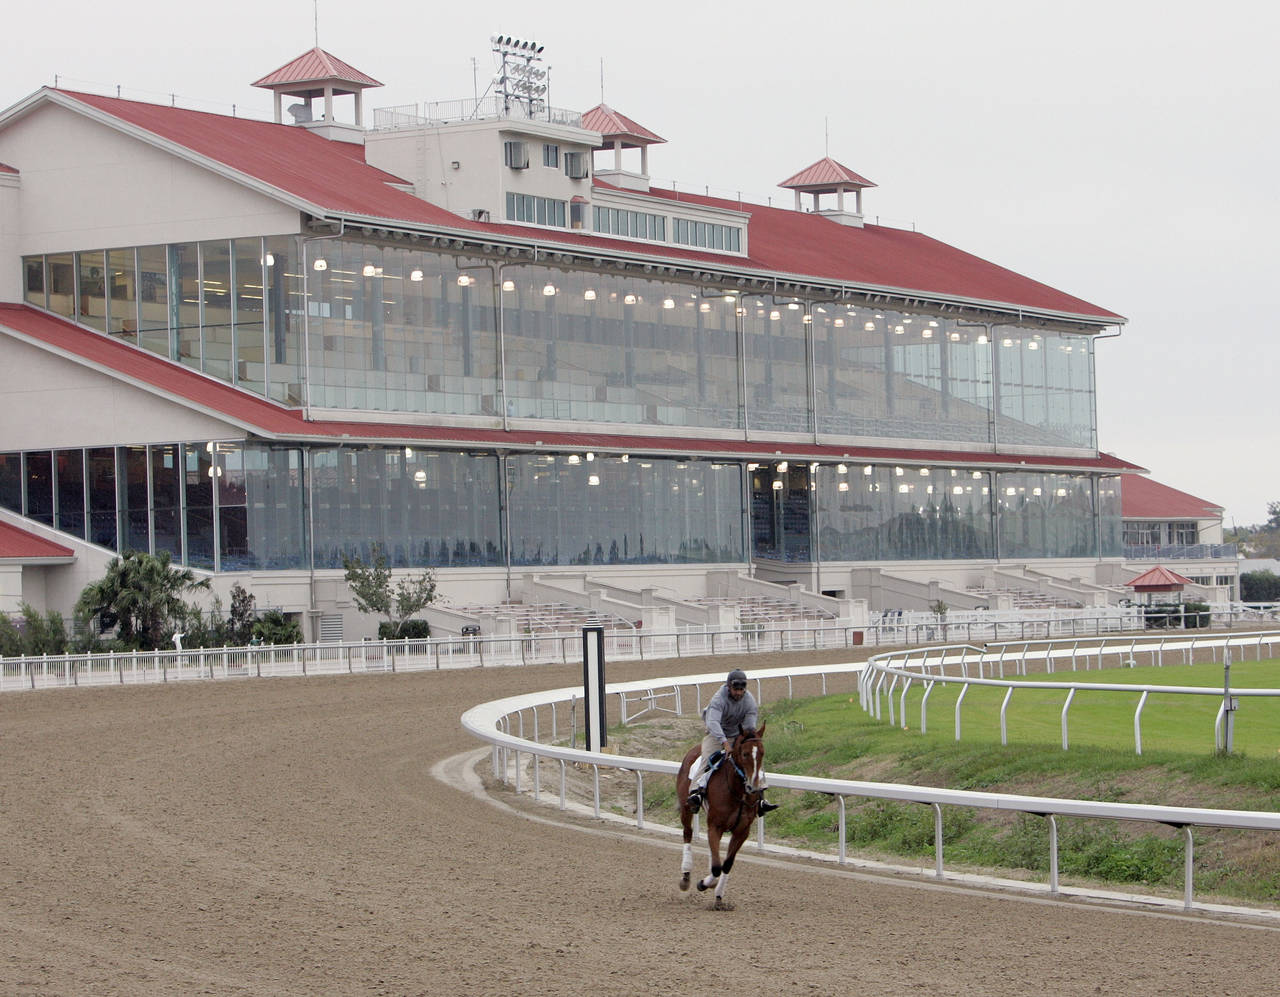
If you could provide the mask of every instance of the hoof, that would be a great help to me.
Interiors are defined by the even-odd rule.
[[[735,909],[733,904],[732,904],[717,897],[712,910],[721,911],[731,911]]]
[[[690,882],[690,873],[684,873],[681,878],[679,887],[682,892],[689,890]]]
[[[709,888],[701,879],[696,883],[698,892],[704,892]]]

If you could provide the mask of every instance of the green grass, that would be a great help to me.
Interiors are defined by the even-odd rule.
[[[1009,745],[999,744],[999,709],[1003,693],[971,688],[962,708],[963,741],[953,740],[955,690],[938,685],[929,699],[929,732],[918,731],[921,691],[908,694],[908,731],[874,719],[862,710],[856,693],[765,704],[767,768],[773,772],[1068,798],[1250,810],[1280,811],[1280,699],[1243,699],[1236,723],[1235,752],[1229,756],[1214,752],[1213,723],[1220,700],[1171,694],[1150,696],[1143,715],[1143,756],[1133,751],[1133,713],[1139,694],[1077,692],[1070,713],[1070,750],[1061,749],[1059,720],[1065,692],[1015,691],[1008,713]],[[1136,885],[1176,895],[1182,889],[1183,849],[1180,832],[1156,824],[1059,818],[1059,871],[1065,881]],[[1048,878],[1048,821],[1036,816],[945,806],[943,839],[946,866],[994,869],[1031,878]],[[1196,828],[1195,895],[1274,904],[1280,901],[1280,835]],[[919,804],[847,799],[846,843],[853,853],[875,858],[933,861],[933,813]],[[838,840],[837,802],[823,794],[774,792],[783,809],[769,816],[769,835],[800,846],[834,849]],[[1222,679],[1221,666],[1177,666],[1033,676],[1068,681],[1217,687]],[[1280,688],[1280,661],[1232,665],[1232,687]],[[698,734],[692,720],[687,731],[666,731],[656,753],[677,759]],[[646,787],[646,809],[674,811],[674,786],[656,780]],[[642,732],[621,731],[617,738],[646,737]]]

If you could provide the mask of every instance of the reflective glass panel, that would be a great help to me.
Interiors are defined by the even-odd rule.
[[[54,451],[54,466],[58,481],[58,517],[55,522],[55,529],[84,538],[84,451]]]
[[[224,240],[202,243],[200,248],[201,260],[202,370],[210,375],[225,381],[230,381],[234,350],[233,339],[233,297],[230,243]]]
[[[22,467],[22,454],[17,452],[0,453],[0,506],[22,515],[23,472]]]
[[[23,261],[24,273],[24,299],[27,303],[37,307],[47,308],[46,287],[43,256],[24,257]]]
[[[49,295],[48,306],[51,311],[68,318],[75,318],[75,308],[76,267],[74,254],[70,253],[51,254],[47,258],[47,271]]]
[[[117,550],[117,515],[116,456],[114,448],[106,447],[86,450],[89,508],[88,539],[94,544]]]
[[[268,394],[272,399],[291,405],[299,405],[303,402],[302,379],[302,337],[303,313],[302,278],[297,238],[286,236],[267,237],[265,263],[268,360],[269,385]]]
[[[168,246],[168,269],[169,307],[168,322],[177,351],[174,358],[186,365],[199,369],[201,365],[199,251],[197,243],[185,243]]]
[[[752,430],[801,433],[813,431],[809,400],[809,367],[804,304],[794,301],[780,302],[770,297],[746,297],[743,302],[748,424]]]
[[[138,277],[139,345],[144,349],[164,357],[172,357],[169,329],[169,302],[167,250],[165,246],[146,246],[138,249]]]
[[[107,252],[107,266],[109,277],[108,293],[109,329],[111,334],[133,344],[137,343],[138,327],[137,275],[134,249],[118,249]]]
[[[266,381],[264,344],[263,287],[264,254],[261,238],[234,240],[234,303],[235,383],[259,394],[264,394]]]
[[[105,332],[107,327],[106,310],[106,283],[105,254],[101,251],[76,253],[79,280],[78,295],[79,304],[78,321],[83,324]]]
[[[154,553],[169,552],[177,562],[181,562],[183,549],[183,525],[181,517],[184,480],[180,444],[167,444],[150,447],[152,502],[152,520],[154,535]]]
[[[183,444],[183,476],[185,507],[186,565],[211,570],[215,567],[215,542],[213,507],[213,468],[212,455],[203,444]]]
[[[52,456],[50,452],[35,451],[25,453],[26,517],[51,527],[54,525],[54,481]]]
[[[1013,473],[999,473],[997,477],[997,495],[999,515],[1000,558],[1087,557],[1095,556],[1097,549],[1097,522],[1095,516],[1092,478],[1084,475]]]
[[[148,479],[148,454],[146,446],[120,447],[118,453],[119,469],[119,487],[118,491],[120,546],[121,552],[131,550],[145,552],[150,551],[149,517],[150,509],[150,491]]]

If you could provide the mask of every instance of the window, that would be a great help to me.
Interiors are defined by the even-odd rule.
[[[582,152],[565,153],[565,173],[572,179],[578,180],[587,179],[589,175],[589,171],[586,154]]]
[[[506,196],[506,216],[508,220],[549,226],[566,227],[566,201],[509,192]]]
[[[522,141],[505,141],[504,146],[504,165],[514,169],[527,169],[529,165],[528,144]]]
[[[596,206],[594,210],[594,227],[597,232],[614,234],[627,237],[656,241],[666,241],[666,218],[662,215]]]
[[[673,223],[673,241],[677,243],[733,252],[741,252],[741,229],[736,227],[677,218]]]
[[[560,150],[558,145],[554,144],[543,144],[543,166],[557,169],[560,165]],[[571,154],[566,154],[566,162],[568,159]]]

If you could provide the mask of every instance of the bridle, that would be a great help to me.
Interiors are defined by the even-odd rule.
[[[763,797],[764,788],[750,788],[750,783],[745,772],[738,762],[737,753],[743,745],[752,741],[760,741],[759,737],[752,731],[753,735],[748,741],[743,741],[744,733],[740,732],[737,736],[727,759],[733,770],[741,781],[744,790],[739,801],[738,811],[734,821],[735,825],[740,821],[747,803],[754,797],[758,800]]]

